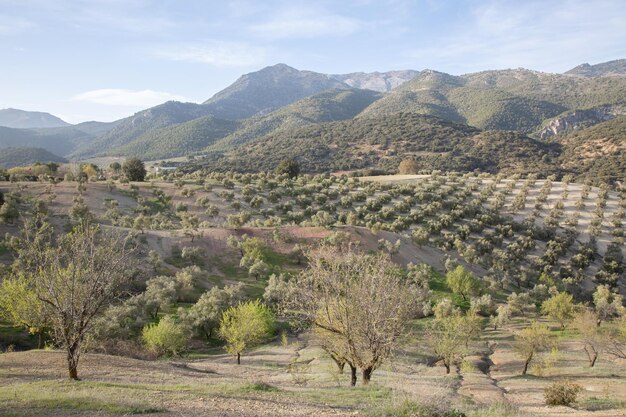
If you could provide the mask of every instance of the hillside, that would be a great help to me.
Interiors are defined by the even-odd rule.
[[[151,130],[126,145],[108,150],[106,154],[132,156],[141,158],[145,160],[150,160],[189,155],[206,147],[236,130],[239,126],[239,122],[220,119],[210,116],[204,116],[187,122],[155,130]]]
[[[621,116],[584,129],[575,130],[563,136],[558,136],[553,139],[563,146],[563,152],[561,156],[563,167],[585,177],[607,181],[624,181],[626,170],[626,116]]]
[[[77,149],[71,155],[72,158],[79,158],[88,157],[105,154],[112,149],[126,145],[145,134],[149,132],[180,123],[195,119],[209,114],[209,109],[204,106],[192,103],[183,103],[172,101],[165,103],[137,113],[116,123],[115,127],[101,135],[91,144],[88,146]]]
[[[304,126],[319,123],[351,119],[372,103],[380,98],[382,94],[369,90],[348,89],[334,89],[298,101],[266,115],[254,117],[241,122],[241,127],[225,138],[208,147],[206,151],[220,151],[230,149],[280,131],[286,133],[294,129]]]
[[[519,172],[530,169],[534,172],[550,173],[555,169],[546,161],[557,155],[558,146],[548,145],[511,132],[481,132],[474,128],[449,122],[435,117],[419,115],[412,113],[402,113],[378,118],[364,118],[314,125],[272,134],[236,149],[217,161],[207,162],[207,167],[224,170],[258,171],[271,170],[283,159],[292,158],[298,160],[305,172],[339,171],[367,168],[376,168],[394,171],[402,159],[415,158],[421,169],[436,169],[466,171],[480,170],[490,172]]]
[[[31,129],[17,129],[4,127],[0,127],[0,148],[29,147],[42,148],[56,155],[66,156],[73,152],[78,148],[88,144],[96,137],[73,126],[66,127]]]
[[[626,103],[622,102],[616,104],[596,107],[589,109],[568,111],[554,118],[546,120],[536,135],[542,139],[546,139],[556,135],[568,133],[575,130],[592,126],[598,123],[607,121],[622,115],[626,115]]]
[[[5,169],[20,166],[25,166],[30,165],[36,162],[40,162],[44,163],[51,162],[63,163],[68,161],[65,158],[55,155],[42,148],[37,148],[22,147],[18,148],[4,148],[0,149],[0,167]]]
[[[7,109],[0,109],[0,126],[15,128],[35,128],[58,127],[69,126],[69,124],[59,118],[48,113],[41,112],[27,111],[9,108]]]
[[[563,329],[556,320],[541,315],[538,307],[552,296],[547,284],[587,302],[596,284],[608,283],[619,288],[623,282],[623,208],[626,195],[608,188],[545,180],[449,174],[353,178],[329,175],[289,177],[269,174],[248,175],[195,172],[128,185],[114,180],[87,182],[82,188],[72,181],[62,181],[54,187],[44,182],[3,183],[2,190],[27,215],[32,205],[44,206],[56,230],[68,230],[70,208],[80,200],[105,230],[136,231],[138,246],[132,293],[116,300],[98,319],[79,363],[81,381],[67,381],[66,353],[54,348],[21,352],[35,339],[22,329],[0,321],[0,346],[14,346],[0,356],[0,414],[75,416],[144,414],[207,416],[343,416],[384,417],[414,415],[413,410],[424,410],[425,416],[512,417],[542,416],[611,417],[618,415],[626,403],[623,360],[603,351],[592,369],[583,351],[588,341],[573,321]],[[240,366],[218,338],[199,334],[186,335],[184,350],[169,358],[145,345],[142,336],[144,327],[173,314],[187,327],[189,318],[184,312],[194,308],[205,293],[213,294],[230,284],[241,282],[245,299],[260,299],[280,274],[295,277],[308,266],[300,250],[323,240],[339,249],[340,238],[358,242],[364,253],[376,252],[387,243],[399,242],[389,256],[403,277],[414,277],[408,264],[418,265],[428,307],[447,305],[463,314],[479,299],[488,298],[474,327],[453,332],[462,349],[449,374],[439,361],[429,328],[439,318],[425,311],[403,322],[402,334],[391,342],[390,355],[376,368],[371,384],[349,387],[350,371],[341,373],[314,333],[290,326],[281,313],[277,331],[260,344],[242,354]],[[525,358],[519,355],[519,332],[535,320],[546,326],[550,344],[537,352],[528,375],[521,375]],[[544,387],[566,378],[582,386],[574,407],[546,407]],[[479,281],[468,300],[448,285],[444,273],[459,264]],[[245,246],[232,247],[237,240],[248,241],[267,268],[257,274],[242,260],[252,252]],[[511,317],[501,323],[487,317],[496,307],[511,308]],[[153,317],[154,306],[138,303],[157,289],[162,294]],[[190,278],[192,290],[174,290],[181,272]],[[0,233],[19,234],[17,223],[0,224]],[[613,329],[618,320],[605,320],[600,327]],[[14,261],[10,248],[0,260],[7,263]],[[442,414],[424,406],[456,411]],[[369,287],[370,295],[388,289]],[[153,291],[143,289],[147,279]],[[195,227],[186,223],[195,218]]]
[[[401,112],[413,112],[438,116],[454,122],[463,123],[484,129],[513,130],[530,133],[540,127],[545,120],[556,116],[568,110],[581,109],[620,103],[626,95],[626,77],[583,78],[518,69],[514,70],[486,71],[458,76],[428,70],[423,71],[410,81],[405,83],[362,112],[363,117],[381,116]]]
[[[620,59],[592,65],[585,63],[580,65],[564,73],[567,74],[588,77],[595,77],[619,75],[626,75],[626,59]]]

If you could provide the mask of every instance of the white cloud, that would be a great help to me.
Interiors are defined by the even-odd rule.
[[[361,22],[353,18],[311,9],[308,10],[299,8],[297,9],[288,9],[274,13],[272,18],[262,23],[251,26],[251,30],[254,34],[270,39],[301,38],[312,38],[324,36],[338,36],[351,34],[357,31],[361,26]]]
[[[190,101],[182,96],[169,93],[150,90],[142,90],[138,91],[123,89],[99,89],[82,93],[72,97],[72,101],[79,101],[114,106],[139,107],[145,108],[154,106],[170,100],[183,101]]]
[[[266,48],[253,46],[245,43],[208,41],[203,43],[180,45],[171,45],[159,48],[155,53],[159,57],[176,61],[183,61],[207,64],[217,67],[245,67],[256,66],[266,61],[267,57],[267,52]]]

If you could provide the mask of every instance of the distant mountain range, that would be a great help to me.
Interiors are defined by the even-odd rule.
[[[48,113],[19,110],[17,109],[7,108],[9,109],[0,109],[0,126],[15,128],[47,128],[68,126],[69,124],[59,118]]]
[[[588,77],[594,77],[619,75],[626,75],[626,59],[620,59],[594,65],[591,65],[587,63],[582,64],[564,73],[566,74],[571,75],[578,75]]]
[[[14,126],[0,128],[0,147],[23,146],[41,148],[65,158],[79,160],[95,156],[136,156],[149,160],[193,155],[210,169],[271,169],[278,155],[296,157],[310,171],[375,167],[389,169],[406,156],[417,159],[426,167],[445,167],[444,162],[461,170],[477,169],[495,171],[510,169],[515,165],[510,156],[489,162],[474,151],[499,144],[501,149],[508,148],[519,159],[541,158],[541,171],[557,171],[566,166],[561,155],[575,155],[564,148],[581,141],[563,140],[567,135],[620,119],[626,112],[626,59],[593,65],[583,64],[561,74],[545,73],[523,69],[494,70],[456,76],[432,70],[412,70],[334,75],[298,70],[281,63],[243,76],[202,104],[167,102],[112,123],[89,122],[72,126],[51,115],[11,110],[0,110],[0,122]],[[618,122],[611,130],[617,144],[611,147],[619,156],[626,140]],[[470,132],[460,141],[450,131]]]

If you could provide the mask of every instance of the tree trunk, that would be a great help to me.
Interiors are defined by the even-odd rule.
[[[209,328],[207,331],[207,328],[203,326],[201,326],[201,330],[205,337],[207,341],[209,341],[211,337],[212,333],[212,328]]]
[[[240,361],[240,353],[237,353],[237,363],[239,366],[241,362]]]
[[[594,346],[589,346],[589,348],[585,345],[584,349],[588,357],[589,363],[590,363],[590,367],[594,367],[596,361],[598,356],[598,352],[592,347]]]
[[[349,364],[351,371],[351,386],[355,386],[357,381],[357,368],[354,366],[350,364]]]
[[[373,372],[373,368],[371,367],[369,367],[362,370],[362,385],[368,385],[371,379],[371,376]]]
[[[41,330],[37,332],[38,340],[37,349],[43,349],[44,347],[44,339],[43,341],[44,336],[44,332]]]
[[[531,362],[533,355],[533,353],[532,352],[525,362],[524,368],[522,374],[522,375],[526,375],[528,368],[530,362]]]
[[[80,354],[80,342],[77,341],[71,345],[67,349],[67,358],[68,364],[69,378],[75,380],[79,380],[78,375],[78,365]]]
[[[450,374],[451,369],[449,368],[451,368],[449,363],[448,362],[444,360],[444,362],[443,362],[446,369],[446,374]]]

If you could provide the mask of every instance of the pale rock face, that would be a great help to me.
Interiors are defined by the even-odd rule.
[[[365,73],[360,72],[347,74],[331,75],[331,77],[344,83],[354,88],[365,89],[381,92],[387,92],[412,79],[419,74],[419,71],[409,70],[405,70],[401,71],[397,71]]]
[[[618,116],[626,114],[626,105],[616,105],[612,106],[604,106],[592,109],[584,110],[576,110],[562,116],[557,117],[548,122],[546,126],[541,129],[539,136],[544,139],[557,135],[566,131],[576,129],[582,127],[587,127],[599,123],[610,120]]]

